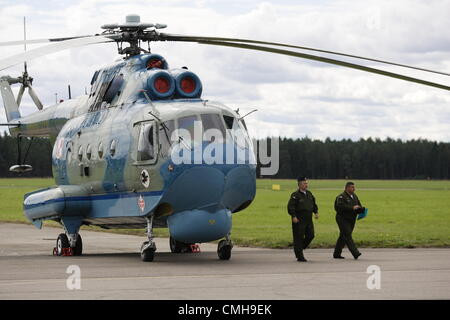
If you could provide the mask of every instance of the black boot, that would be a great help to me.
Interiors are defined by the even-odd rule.
[[[357,253],[353,255],[355,260],[357,260],[360,255],[361,257],[361,253],[359,252],[357,252]]]

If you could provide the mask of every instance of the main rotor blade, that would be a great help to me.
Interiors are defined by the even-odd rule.
[[[68,37],[56,38],[40,39],[28,40],[12,41],[4,42],[0,42],[0,46],[9,46],[32,44],[44,43],[59,42],[68,40],[81,38],[92,37],[92,35],[86,35],[82,36],[78,36]]]
[[[416,67],[398,63],[388,61],[365,57],[332,51],[301,46],[298,46],[280,43],[254,40],[247,39],[229,38],[213,37],[191,36],[177,35],[165,34],[161,34],[164,38],[170,41],[185,41],[189,42],[208,41],[215,41],[234,42],[247,43],[268,45],[292,48],[305,50],[325,53],[330,54],[343,56],[348,57],[380,63],[402,67],[416,70],[438,74],[448,76],[450,76],[450,73],[448,73],[422,68]]]
[[[253,50],[270,52],[278,54],[287,55],[320,62],[336,65],[382,75],[403,80],[450,91],[450,87],[440,84],[424,80],[403,75],[391,72],[342,61],[319,56],[296,52],[293,51],[253,45],[239,43],[216,41],[202,41],[198,40],[197,43],[211,45],[233,47]]]
[[[15,55],[5,59],[0,60],[0,71],[23,62],[24,61],[28,61],[32,59],[50,54],[56,52],[72,48],[86,45],[100,43],[113,42],[115,41],[104,36],[93,36],[91,37],[77,38],[63,41],[52,44],[34,49],[26,52]]]

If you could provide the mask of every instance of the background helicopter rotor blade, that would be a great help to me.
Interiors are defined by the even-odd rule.
[[[50,54],[56,52],[76,47],[92,44],[111,42],[115,41],[105,36],[92,36],[90,37],[77,38],[54,43],[12,56],[8,58],[0,60],[0,71],[10,67],[21,63],[25,61]]]
[[[391,65],[433,73],[448,76],[450,76],[450,73],[448,73],[422,68],[416,67],[398,63],[388,61],[365,57],[332,51],[308,47],[272,42],[253,40],[248,39],[228,38],[214,37],[192,36],[165,34],[162,33],[161,36],[169,41],[184,41],[188,42],[209,41],[238,42],[242,43],[259,44],[284,47],[319,52],[364,60]]]
[[[240,43],[219,41],[197,40],[179,40],[171,39],[168,41],[181,41],[196,42],[200,44],[233,47],[268,52],[296,57],[320,62],[330,64],[336,65],[359,70],[372,73],[416,83],[450,91],[450,87],[445,85],[440,84],[400,74],[369,67],[330,58],[312,55],[293,51],[274,48]]]
[[[30,96],[39,110],[41,110],[43,109],[43,105],[34,91],[31,85],[29,83],[28,88],[28,92]]]
[[[75,39],[81,38],[94,37],[91,35],[87,35],[83,36],[78,36],[68,37],[54,38],[40,39],[28,40],[12,41],[4,42],[0,42],[0,46],[11,46],[31,44],[47,43],[58,42]]]

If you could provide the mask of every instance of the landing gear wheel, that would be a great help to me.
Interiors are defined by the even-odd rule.
[[[70,248],[69,240],[66,234],[65,233],[61,233],[58,237],[56,243],[56,255],[61,256],[62,256],[65,250],[64,249]]]
[[[172,253],[187,253],[200,252],[199,249],[198,245],[188,243],[184,243],[176,240],[172,237],[170,237],[169,241],[170,245],[170,249]]]
[[[80,235],[78,233],[77,235],[76,244],[74,248],[73,249],[73,255],[76,256],[81,256],[82,254],[83,247],[82,243],[82,239]]]
[[[233,245],[232,245],[231,241],[223,240],[221,240],[218,245],[217,253],[220,260],[229,260],[231,256],[231,253]]]
[[[171,236],[169,240],[170,244],[170,249],[172,253],[181,253],[183,248],[183,244],[180,242],[176,240],[172,237]]]
[[[147,262],[151,262],[154,260],[154,256],[156,249],[154,243],[151,243],[147,241],[143,243],[141,247],[141,257],[142,261]]]

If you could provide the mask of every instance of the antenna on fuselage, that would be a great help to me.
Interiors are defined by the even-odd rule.
[[[255,109],[249,112],[243,116],[238,119],[241,120],[242,120],[249,115],[259,110],[257,109]]]

